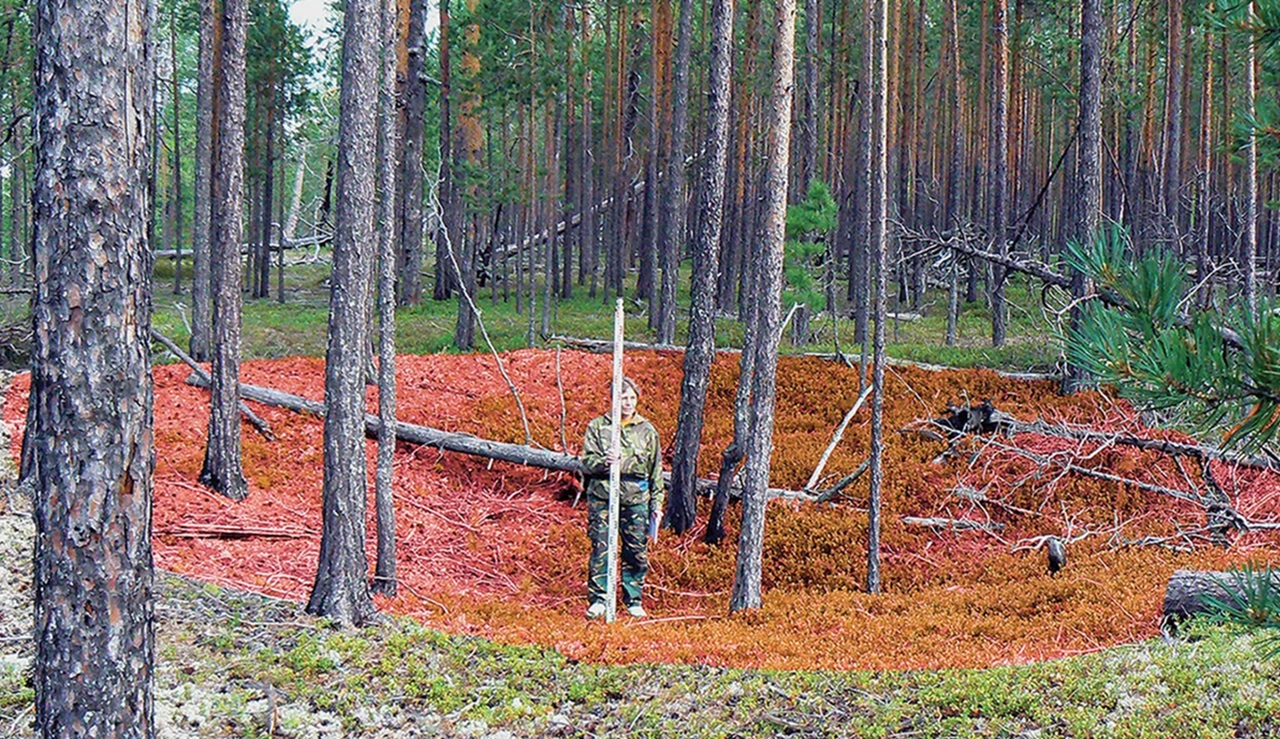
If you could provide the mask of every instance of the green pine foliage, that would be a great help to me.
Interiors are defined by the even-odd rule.
[[[1089,371],[1100,383],[1112,385],[1141,409],[1177,410],[1196,434],[1223,434],[1225,443],[1251,453],[1273,446],[1280,431],[1280,318],[1269,304],[1261,303],[1255,315],[1239,304],[1224,310],[1195,310],[1195,288],[1184,266],[1170,256],[1158,256],[1132,260],[1123,233],[1112,230],[1087,245],[1071,244],[1067,253],[1067,263],[1093,280],[1099,292],[1106,292],[1127,306],[1120,310],[1093,300],[1084,305],[1079,326],[1065,335],[1067,360]]]
[[[783,297],[783,303],[804,303],[815,312],[821,311],[826,303],[821,282],[823,264],[827,257],[828,237],[836,228],[838,221],[838,209],[830,189],[825,183],[815,180],[810,184],[806,199],[788,207],[787,214],[784,271],[787,282]]]
[[[1262,656],[1266,659],[1280,658],[1280,588],[1277,584],[1280,572],[1276,572],[1269,566],[1260,569],[1250,564],[1240,570],[1230,571],[1239,595],[1207,596],[1206,601],[1215,610],[1209,621],[1267,631],[1267,635],[1262,647]]]

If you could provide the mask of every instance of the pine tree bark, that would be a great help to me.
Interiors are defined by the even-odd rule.
[[[34,12],[34,128],[36,137],[32,243],[35,266],[33,365],[28,428],[34,496],[35,726],[40,737],[153,737],[153,577],[150,532],[154,451],[150,344],[152,256],[147,234],[151,213],[146,184],[151,170],[150,126],[155,74],[149,4],[100,0],[40,0]]]
[[[364,437],[365,347],[369,331],[371,235],[374,194],[374,164],[379,58],[379,0],[347,0],[344,19],[335,229],[325,379],[325,404],[322,538],[316,579],[307,607],[307,613],[325,616],[345,626],[364,624],[375,614],[368,583],[365,548],[367,467]]]
[[[1178,230],[1178,188],[1181,181],[1182,117],[1182,99],[1184,74],[1183,43],[1183,0],[1167,0],[1167,45],[1164,117],[1164,143],[1162,155],[1162,178],[1160,200],[1160,234],[1162,239],[1168,242],[1171,254],[1181,255]]]
[[[402,255],[398,279],[398,303],[404,307],[421,303],[423,286],[422,273],[424,255],[422,213],[423,205],[423,175],[422,170],[426,98],[425,63],[425,21],[427,0],[410,0],[407,39],[407,72],[401,88],[402,103],[404,110],[404,124],[398,157],[400,169],[398,193],[399,198],[397,243]]]
[[[193,266],[192,279],[192,329],[189,348],[190,354],[198,361],[207,361],[210,357],[210,336],[212,329],[211,294],[210,233],[212,206],[211,186],[216,107],[214,103],[217,60],[217,48],[220,44],[220,34],[216,30],[215,0],[200,0],[199,40],[197,80],[196,149],[193,202],[192,251]]]
[[[451,109],[452,102],[450,38],[450,16],[448,0],[438,0],[439,23],[438,28],[438,53],[440,70],[439,117],[440,170],[437,197],[440,218],[435,237],[435,254],[433,299],[437,301],[448,300],[456,286],[456,277],[448,252],[450,239],[456,239],[460,230],[457,215],[454,176],[455,163],[454,136]]]
[[[1008,249],[1008,145],[1009,59],[1007,23],[1008,9],[1007,0],[995,0],[992,33],[995,44],[994,77],[992,88],[992,207],[991,238],[998,254],[1006,254]],[[1000,266],[992,265],[991,290],[992,346],[999,347],[1005,343],[1007,312],[1005,293],[1006,272]]]
[[[675,57],[672,76],[673,100],[671,115],[672,126],[667,149],[666,173],[663,182],[659,253],[661,258],[662,274],[657,332],[658,343],[669,343],[675,340],[677,278],[686,228],[685,190],[686,180],[685,154],[689,113],[689,78],[693,25],[693,0],[681,0],[678,22]]]
[[[751,409],[751,437],[747,447],[742,521],[734,582],[730,603],[730,612],[761,607],[762,562],[765,510],[772,446],[777,361],[781,319],[780,302],[783,283],[783,265],[794,66],[795,0],[777,0],[775,7],[773,66],[767,128],[766,175],[760,237],[762,253],[759,260],[758,309],[758,332],[753,346],[743,348],[755,354]]]
[[[944,223],[944,229],[958,231],[961,226],[959,208],[964,151],[963,100],[963,76],[961,64],[959,26],[957,0],[948,0],[946,20],[949,40],[948,53],[948,64],[952,79],[949,118],[951,136]],[[959,315],[959,255],[953,251],[951,257],[945,342],[948,347],[956,344]]]
[[[210,243],[212,317],[211,352],[211,409],[204,463],[199,478],[201,483],[234,500],[244,499],[248,491],[242,468],[238,384],[241,332],[241,280],[242,202],[245,105],[245,44],[247,20],[247,0],[224,0],[219,25],[219,72],[216,117],[216,141],[211,188],[212,205]]]
[[[1081,77],[1079,101],[1079,124],[1078,141],[1080,146],[1076,179],[1078,190],[1075,207],[1080,215],[1074,237],[1082,244],[1100,237],[1102,197],[1101,186],[1101,153],[1102,121],[1101,68],[1103,24],[1101,0],[1081,0]],[[1086,277],[1078,270],[1071,270],[1071,291],[1074,301],[1070,316],[1070,330],[1077,331],[1083,318],[1082,307],[1087,290]],[[1088,382],[1089,376],[1082,368],[1068,364],[1062,382],[1063,394],[1072,394]]]
[[[1242,175],[1243,205],[1241,216],[1244,233],[1242,241],[1243,290],[1244,302],[1251,314],[1256,314],[1258,302],[1257,289],[1258,225],[1258,150],[1256,133],[1251,131],[1245,146],[1245,160]],[[1257,60],[1256,41],[1250,36],[1246,57],[1244,81],[1245,93],[1244,107],[1249,120],[1256,120]],[[1254,3],[1250,2],[1247,8],[1251,17],[1254,13]]]
[[[170,222],[169,232],[173,238],[176,252],[174,273],[173,294],[180,294],[182,281],[182,254],[183,246],[182,223],[182,208],[183,196],[181,170],[180,108],[179,79],[176,48],[177,44],[177,12],[172,12],[170,18],[171,97],[173,109],[173,137],[171,199],[168,211]]]
[[[715,323],[720,243],[724,206],[725,176],[728,147],[728,124],[733,22],[732,0],[715,0],[712,4],[708,120],[705,148],[707,159],[701,172],[700,201],[703,216],[694,247],[689,344],[684,358],[680,405],[673,449],[672,484],[667,498],[666,525],[679,534],[691,529],[696,519],[696,480],[709,375],[715,352]]]
[[[817,174],[818,136],[818,122],[820,118],[818,107],[818,61],[821,0],[804,0],[805,51],[804,55],[802,107],[798,121],[800,143],[799,148],[799,186],[794,194],[796,199],[803,200],[807,195],[808,188]]]
[[[397,590],[394,501],[392,488],[395,441],[396,392],[395,369],[397,245],[396,240],[396,174],[400,168],[395,153],[409,148],[399,146],[396,140],[397,121],[396,100],[397,32],[395,0],[382,0],[382,77],[379,102],[380,127],[379,131],[381,159],[378,164],[380,197],[378,201],[379,241],[378,265],[379,349],[378,375],[379,425],[375,478],[375,507],[377,540],[375,573],[371,590],[394,598]]]
[[[886,315],[888,256],[887,229],[888,105],[887,44],[888,11],[887,0],[872,0],[868,43],[872,49],[869,76],[871,81],[870,110],[871,213],[869,251],[876,263],[874,274],[873,357],[873,381],[870,457],[870,489],[867,551],[868,555],[867,588],[868,593],[880,593],[880,538],[883,465],[884,326]],[[997,0],[998,8],[1004,0]]]

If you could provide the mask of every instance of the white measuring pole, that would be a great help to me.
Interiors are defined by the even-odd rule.
[[[619,520],[621,429],[621,409],[623,342],[624,332],[624,312],[623,299],[618,298],[615,315],[611,404],[611,434],[610,445],[613,461],[610,466],[608,525],[606,623],[612,623],[616,618],[618,577]]]

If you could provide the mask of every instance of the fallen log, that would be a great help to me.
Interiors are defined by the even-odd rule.
[[[442,431],[428,426],[396,422],[395,435],[398,440],[488,459],[584,476],[586,470],[578,458],[567,454],[516,444],[494,441],[464,433]],[[324,403],[274,389],[241,383],[240,388],[241,397],[256,402],[323,417],[325,413]],[[828,491],[808,492],[774,488],[767,488],[766,496],[805,501],[823,500]],[[381,424],[377,416],[365,414],[366,436],[376,437]],[[706,496],[714,493],[717,481],[699,478],[697,482],[697,491]],[[187,378],[188,384],[207,388],[208,381],[196,374]],[[740,494],[741,486],[735,481],[732,489],[735,494]],[[670,473],[664,473],[664,480],[670,485]]]
[[[208,387],[210,376],[196,363],[194,359],[179,347],[176,343],[152,328],[150,333],[152,338],[164,345],[167,350],[190,367],[195,373],[205,381],[204,387]],[[259,432],[265,438],[270,441],[274,441],[275,437],[269,425],[265,420],[258,416],[242,402],[238,403],[240,412]]]
[[[1196,615],[1212,615],[1220,612],[1221,603],[1245,608],[1257,591],[1269,585],[1273,592],[1280,588],[1280,571],[1272,571],[1268,569],[1251,573],[1240,571],[1215,572],[1211,571],[1177,570],[1171,577],[1167,585],[1163,606],[1163,623],[1174,627],[1179,622]]]
[[[927,527],[937,530],[998,532],[1005,528],[1004,523],[994,522],[984,522],[967,519],[941,518],[935,517],[915,517],[905,516],[900,519],[904,526],[920,526]]]

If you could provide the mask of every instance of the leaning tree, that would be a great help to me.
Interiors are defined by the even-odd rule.
[[[149,345],[152,259],[147,236],[151,210],[147,185],[151,164],[148,138],[155,64],[150,43],[151,5],[113,0],[41,0],[36,6],[34,234],[36,289],[33,302],[34,349],[28,432],[37,530],[34,565],[36,727],[41,736],[152,737],[152,677],[153,663],[151,522],[153,393]]]

